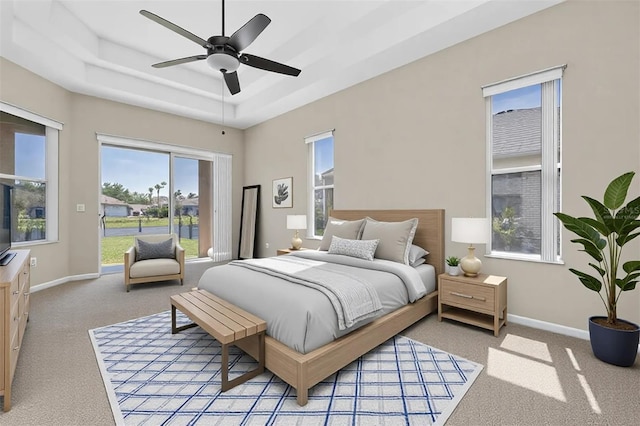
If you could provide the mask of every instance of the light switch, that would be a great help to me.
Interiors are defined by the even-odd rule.
[[[76,208],[77,212],[85,212],[85,204],[77,204]]]

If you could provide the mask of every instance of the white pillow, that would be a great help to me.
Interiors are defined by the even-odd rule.
[[[414,262],[410,264],[411,267],[415,267],[414,268],[423,264],[426,262],[426,259],[423,258],[419,258]]]
[[[379,242],[379,240],[363,240],[345,239],[335,236],[333,236],[328,252],[330,254],[339,254],[363,259],[373,261],[375,252]]]
[[[380,239],[375,255],[376,258],[389,260],[409,265],[409,254],[418,223],[418,219],[414,218],[400,222],[381,222],[367,217],[364,229],[361,238],[367,240]]]
[[[342,238],[355,240],[360,238],[361,233],[365,220],[363,219],[352,221],[348,221],[329,217],[324,230],[323,238],[318,249],[327,251],[332,241],[332,237],[335,235]]]
[[[425,262],[424,256],[430,253],[421,247],[412,244],[410,249],[409,256],[409,264],[414,267]],[[415,263],[421,261],[419,260],[423,261],[419,263]]]

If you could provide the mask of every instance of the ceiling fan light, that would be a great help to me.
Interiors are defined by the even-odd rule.
[[[208,56],[206,60],[210,67],[214,69],[219,71],[224,70],[227,72],[232,72],[236,71],[240,64],[238,59],[234,56],[227,53],[213,53]]]

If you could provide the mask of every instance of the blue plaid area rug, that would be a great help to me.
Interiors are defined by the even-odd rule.
[[[483,366],[401,336],[396,336],[310,389],[308,404],[303,407],[297,406],[295,390],[268,371],[224,393],[220,389],[220,368],[221,346],[199,326],[171,335],[170,311],[161,313],[89,331],[116,422],[120,425],[296,425],[443,425],[481,371]],[[230,379],[255,367],[255,361],[234,347],[230,347]],[[178,312],[178,325],[189,323],[188,318]]]

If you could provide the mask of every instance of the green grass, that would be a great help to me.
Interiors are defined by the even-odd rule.
[[[111,237],[102,237],[102,265],[117,264],[122,264],[124,261],[124,252],[134,244],[134,236],[115,236]],[[198,258],[198,240],[192,240],[184,238],[180,241],[180,245],[185,249],[185,258]]]
[[[123,228],[137,228],[140,224],[142,227],[161,226],[168,227],[169,222],[169,218],[137,217],[105,217],[106,229]],[[182,217],[182,225],[189,225],[191,222],[194,226],[198,224],[198,217],[193,217],[190,222],[189,217]],[[176,218],[174,220],[174,225],[178,225],[180,219]]]

